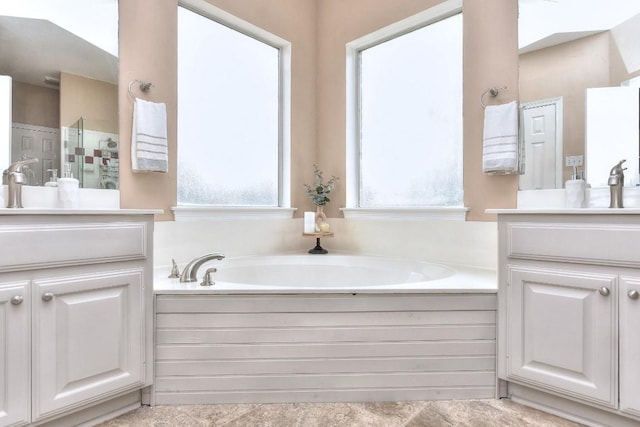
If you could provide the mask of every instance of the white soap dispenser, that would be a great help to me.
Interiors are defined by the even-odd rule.
[[[585,207],[585,194],[586,184],[580,171],[579,173],[577,166],[573,166],[573,170],[571,178],[565,182],[565,208],[581,208]]]
[[[65,164],[62,178],[58,178],[57,182],[58,184],[58,199],[59,207],[64,208],[77,209],[79,206],[79,180],[74,178],[69,164]]]
[[[46,187],[57,187],[57,181],[58,179],[57,174],[58,170],[56,169],[47,169],[46,171],[50,174],[49,181],[45,182],[44,185]]]

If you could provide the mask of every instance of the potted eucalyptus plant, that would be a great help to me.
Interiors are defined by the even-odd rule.
[[[327,182],[324,182],[323,172],[319,169],[317,165],[313,163],[314,171],[314,180],[313,184],[305,184],[307,195],[316,207],[316,231],[321,231],[326,232],[330,231],[329,225],[326,221],[326,216],[322,208],[330,202],[329,196],[333,189],[334,189],[335,183],[339,178],[333,175]]]

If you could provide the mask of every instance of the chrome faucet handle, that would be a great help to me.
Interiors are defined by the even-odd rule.
[[[627,169],[626,167],[622,168],[622,164],[626,162],[626,159],[622,159],[615,165],[611,168],[610,172],[610,176],[609,178],[610,180],[615,177],[620,178],[621,176],[623,180],[624,175],[623,171]],[[612,185],[616,185],[614,184],[609,184]]]
[[[29,159],[28,159],[17,161],[9,165],[9,166],[6,171],[9,173],[16,172],[21,173],[22,171],[22,167],[29,164],[35,163],[39,161],[37,158],[31,158]]]
[[[174,259],[172,259],[172,267],[169,275],[168,278],[179,278],[180,276],[180,274],[178,266]]]
[[[215,283],[211,278],[211,273],[213,273],[217,272],[217,268],[211,268],[207,269],[200,284],[200,286],[210,286],[215,284]]]

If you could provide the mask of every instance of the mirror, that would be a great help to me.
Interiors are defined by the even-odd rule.
[[[0,4],[0,76],[10,76],[12,92],[10,146],[0,146],[2,170],[11,162],[34,157],[40,160],[26,172],[29,185],[52,185],[50,177],[59,176],[67,163],[83,188],[118,188],[119,145],[118,128],[118,0],[3,0]]]
[[[563,188],[565,181],[571,178],[572,168],[566,166],[566,156],[582,156],[583,167],[589,170],[608,171],[621,157],[612,150],[608,150],[617,159],[613,162],[600,156],[585,158],[586,151],[603,152],[594,145],[589,151],[584,144],[611,144],[613,138],[588,138],[586,132],[586,89],[640,85],[640,1],[633,0],[519,0],[519,86],[521,117],[520,131],[525,153],[525,175],[520,176],[520,189],[538,189]],[[630,142],[637,153],[638,117],[635,117],[635,142]],[[625,184],[637,185],[638,175],[632,176]],[[635,158],[635,172],[639,169]]]

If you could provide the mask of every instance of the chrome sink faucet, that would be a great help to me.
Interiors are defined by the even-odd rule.
[[[623,198],[624,176],[623,171],[627,169],[621,166],[627,160],[621,160],[611,169],[610,174],[608,181],[608,185],[610,186],[610,204],[609,208],[623,208]]]
[[[3,173],[3,184],[8,185],[8,193],[7,208],[23,208],[21,194],[22,186],[26,181],[26,177],[21,168],[26,165],[38,162],[38,158],[32,158],[12,163]]]
[[[193,282],[197,281],[197,272],[200,266],[207,262],[211,260],[221,260],[225,258],[224,254],[216,253],[211,253],[196,258],[189,262],[185,267],[180,276],[179,281],[182,283]]]

